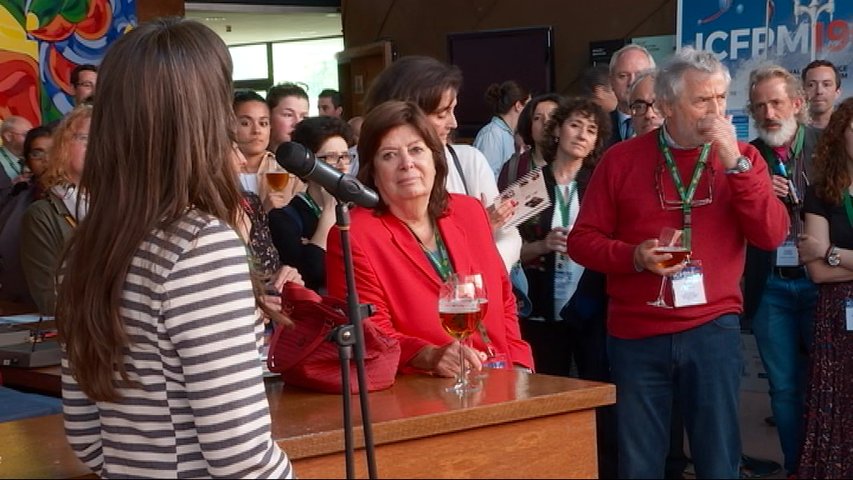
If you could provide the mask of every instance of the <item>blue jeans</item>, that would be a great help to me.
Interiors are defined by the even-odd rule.
[[[740,380],[743,366],[738,315],[727,314],[698,327],[678,333],[629,340],[608,336],[608,353],[617,390],[617,415],[619,470],[619,478],[663,478],[666,458],[670,445],[670,423],[674,396],[679,400],[695,466],[697,478],[739,478],[741,447],[738,416]]]
[[[769,380],[771,407],[784,457],[784,467],[788,473],[795,473],[803,438],[805,389],[807,385],[808,353],[812,343],[814,323],[813,318],[817,299],[818,289],[808,277],[786,280],[771,272],[753,320],[753,330],[760,355]]]

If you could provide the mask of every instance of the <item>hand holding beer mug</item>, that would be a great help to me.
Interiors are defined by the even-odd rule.
[[[661,232],[658,238],[658,245],[652,253],[663,258],[657,263],[660,268],[668,268],[679,264],[688,262],[691,254],[690,250],[681,244],[682,230],[675,229],[668,227],[664,227]],[[665,308],[673,308],[666,303],[664,296],[669,276],[662,276],[658,297],[653,301],[647,302],[648,305]]]
[[[269,187],[271,192],[280,192],[284,191],[291,179],[291,174],[277,163],[273,157],[271,158],[266,158],[262,163],[258,171],[258,175],[263,175],[264,179]]]

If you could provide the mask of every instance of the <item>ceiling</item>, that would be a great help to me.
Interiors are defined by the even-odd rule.
[[[185,17],[204,23],[222,37],[227,45],[294,40],[342,35],[342,23],[339,9],[332,7],[309,7],[262,5],[246,5],[188,2],[185,5]]]

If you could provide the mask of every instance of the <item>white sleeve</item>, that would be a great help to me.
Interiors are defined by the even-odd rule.
[[[453,145],[453,149],[457,152],[469,190],[470,195],[478,199],[484,199],[487,207],[493,204],[499,193],[494,175],[483,154],[475,148],[467,145]],[[516,227],[506,230],[500,229],[496,234],[496,244],[508,273],[511,268],[520,258],[520,252],[522,244],[522,240]]]

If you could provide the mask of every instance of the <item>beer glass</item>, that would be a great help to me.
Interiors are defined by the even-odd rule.
[[[672,257],[657,264],[662,268],[668,268],[688,261],[691,251],[687,248],[683,246],[681,241],[682,231],[668,227],[664,227],[658,237],[659,243],[653,252],[657,255],[669,254]],[[673,308],[665,302],[665,293],[669,276],[662,276],[658,297],[653,301],[647,302],[648,305],[664,308]]]
[[[438,307],[441,324],[444,330],[458,342],[460,367],[457,373],[456,382],[446,390],[462,395],[469,392],[476,391],[479,387],[469,382],[466,373],[465,347],[464,342],[470,335],[476,331],[483,314],[483,305],[478,297],[475,283],[465,276],[451,274],[440,288]]]
[[[262,163],[258,171],[258,175],[262,175],[267,184],[272,192],[281,192],[286,188],[291,178],[291,174],[277,163],[274,157],[268,156]]]

